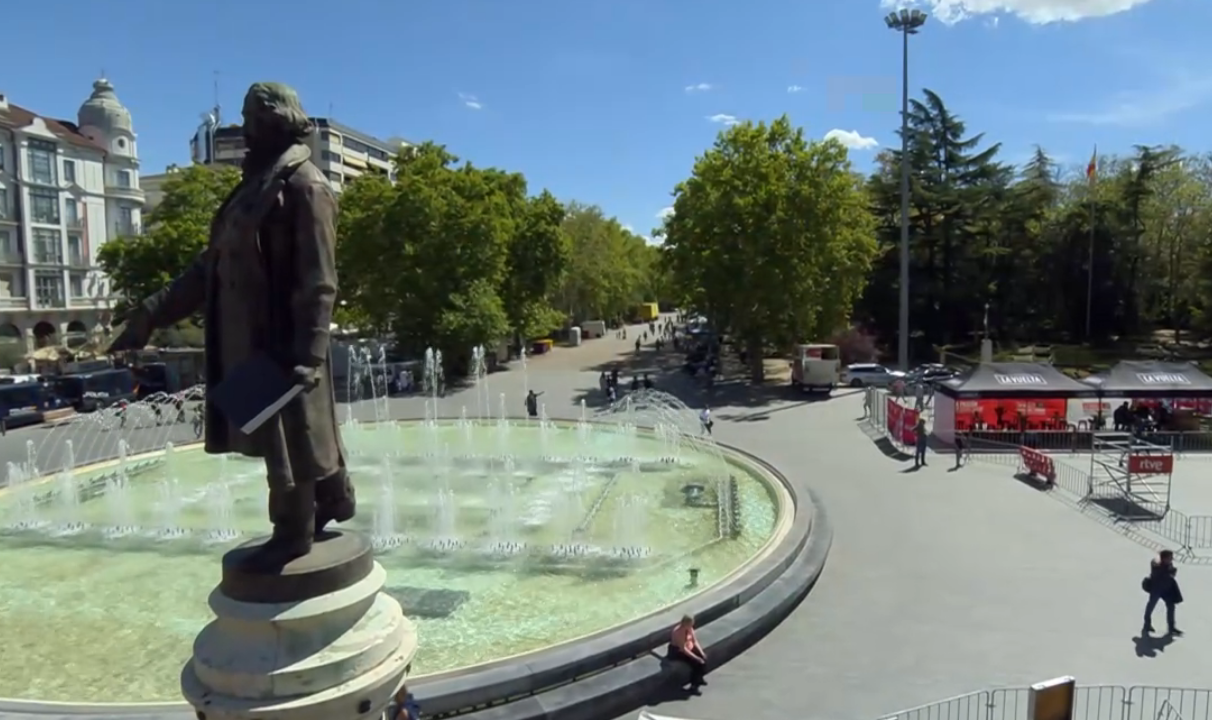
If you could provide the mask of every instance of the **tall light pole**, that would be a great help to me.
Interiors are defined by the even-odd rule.
[[[910,174],[908,119],[909,93],[909,36],[916,34],[926,21],[928,15],[916,9],[903,9],[886,15],[885,21],[888,28],[896,31],[902,35],[903,55],[902,73],[901,162],[901,209],[900,270],[898,363],[901,370],[907,371],[909,367],[909,237]]]

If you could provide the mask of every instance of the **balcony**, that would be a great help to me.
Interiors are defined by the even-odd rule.
[[[117,185],[112,185],[107,183],[105,187],[105,194],[114,197],[135,200],[142,202],[145,198],[145,194],[142,189],[129,186]]]
[[[128,223],[119,221],[114,223],[114,237],[133,237],[141,234],[141,226],[136,223]]]
[[[29,309],[29,301],[27,297],[0,297],[0,309],[17,310],[24,310]]]
[[[83,218],[67,219],[65,224],[68,230],[83,230],[86,226],[86,222]]]
[[[86,269],[90,267],[89,260],[79,253],[69,253],[68,260],[68,265],[72,268]]]
[[[24,258],[20,252],[14,251],[0,251],[0,265],[24,265]]]

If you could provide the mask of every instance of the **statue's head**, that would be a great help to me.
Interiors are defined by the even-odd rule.
[[[246,142],[250,150],[268,145],[275,146],[304,141],[313,130],[313,125],[303,109],[298,95],[293,88],[281,83],[259,82],[251,85],[245,97],[243,109],[243,129]]]

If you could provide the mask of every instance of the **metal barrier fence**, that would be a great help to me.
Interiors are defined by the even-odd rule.
[[[1064,429],[1060,430],[982,430],[966,431],[964,435],[1017,446],[1025,446],[1045,451],[1088,452],[1092,450],[1095,434],[1087,430]],[[1201,431],[1165,432],[1144,433],[1137,436],[1141,441],[1165,447],[1172,447],[1174,452],[1181,455],[1212,453],[1212,433]]]
[[[1018,448],[1025,447],[1048,452],[1056,470],[1055,487],[1071,497],[1078,506],[1084,509],[1093,505],[1094,481],[1089,470],[1066,461],[1064,453],[1078,454],[1083,449],[1090,450],[1091,433],[1066,431],[976,431],[963,433],[967,446],[965,450],[970,459],[1020,470],[1024,469]],[[1212,550],[1212,515],[1188,515],[1172,508],[1159,517],[1137,518],[1131,521],[1132,528],[1149,533],[1172,545],[1179,555],[1190,556],[1195,550]],[[866,388],[866,421],[901,450],[912,451],[901,444],[900,439],[889,435],[887,425],[887,391],[875,388]],[[1158,444],[1173,443],[1174,449],[1200,447],[1201,438],[1212,438],[1210,433],[1154,433],[1142,436],[1144,440]],[[931,443],[935,452],[948,452],[954,449],[935,441]],[[901,404],[912,407],[913,400],[900,400]],[[1074,462],[1087,463],[1084,457]]]
[[[1104,685],[1076,687],[1073,714],[1073,720],[1212,720],[1212,690],[1140,686],[1131,687]],[[975,692],[884,716],[879,720],[1029,720],[1029,690],[1025,688],[1010,688]]]
[[[1162,515],[1132,520],[1132,525],[1138,529],[1147,531],[1175,545],[1173,549],[1181,555],[1197,550],[1212,550],[1212,515],[1188,515],[1172,508]],[[1090,505],[1094,486],[1090,473],[1065,461],[1065,457],[1050,453],[1056,472],[1055,486],[1069,495],[1081,506]],[[969,438],[969,459],[1021,469],[1022,463],[1019,454],[1019,446],[988,439],[988,434],[977,434]]]

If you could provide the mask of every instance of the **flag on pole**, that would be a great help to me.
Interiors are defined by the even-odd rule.
[[[1092,184],[1097,180],[1097,146],[1095,146],[1092,156],[1086,168],[1086,174],[1088,182]]]

